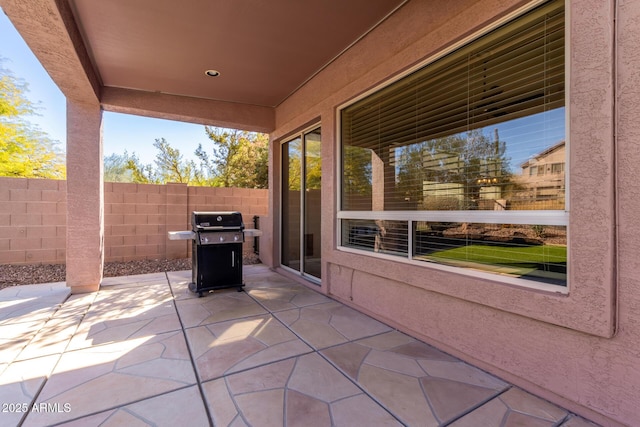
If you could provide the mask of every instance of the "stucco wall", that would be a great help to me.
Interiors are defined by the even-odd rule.
[[[231,188],[189,187],[185,184],[158,185],[125,183],[104,183],[105,209],[105,261],[124,261],[138,259],[176,259],[190,256],[190,243],[186,241],[168,241],[167,231],[190,230],[190,214],[195,210],[241,211],[246,228],[253,228],[253,215],[267,215],[267,190]],[[66,181],[0,177],[0,264],[19,264],[64,263],[66,239]],[[253,250],[253,238],[247,238],[244,250]]]
[[[341,105],[524,5],[524,1],[492,0],[452,0],[445,3],[414,0],[407,4],[278,107],[276,114],[277,129],[272,135],[272,190],[279,181],[280,144],[292,133],[314,123],[322,124],[322,179],[323,272],[322,291],[380,319],[494,373],[526,389],[604,425],[640,425],[640,369],[640,262],[638,256],[640,245],[640,196],[634,172],[640,159],[640,128],[637,119],[640,114],[637,41],[640,37],[640,3],[622,0],[568,0],[568,117],[570,160],[568,169],[570,188],[569,294],[555,295],[431,268],[378,259],[337,249],[337,134],[336,111]],[[279,235],[279,194],[270,189],[273,236]],[[273,257],[278,260],[278,240],[274,239]]]

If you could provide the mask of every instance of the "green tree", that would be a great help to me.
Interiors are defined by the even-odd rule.
[[[344,147],[343,163],[342,167],[343,171],[343,185],[345,190],[345,194],[364,196],[371,196],[372,192],[372,155],[374,155],[370,149],[363,148],[356,146],[348,145]]]
[[[124,155],[113,154],[104,158],[104,182],[132,182],[131,171],[127,167],[127,161],[128,153],[125,151]]]
[[[301,138],[297,138],[282,146],[285,150],[283,158],[283,172],[285,175],[283,178],[288,184],[287,190],[299,192],[301,188],[302,180],[302,142]]]
[[[200,170],[202,175],[206,175],[213,186],[225,187],[262,188],[268,188],[268,136],[264,134],[205,126],[206,133],[213,143],[211,159],[201,145],[195,153],[200,161],[201,166]]]
[[[154,146],[159,152],[156,156],[155,162],[156,166],[157,181],[161,183],[173,182],[184,183],[190,183],[192,175],[192,163],[184,161],[179,149],[173,148],[163,137],[155,140]]]
[[[413,203],[418,203],[422,201],[424,192],[423,187],[423,183],[427,178],[427,170],[425,167],[424,162],[426,143],[410,144],[398,150],[398,169],[396,179],[396,187],[398,196],[401,201]]]
[[[322,148],[319,134],[317,134],[317,139],[310,136],[315,134],[309,134],[306,139],[305,146],[305,182],[306,190],[317,190],[321,189],[321,150]]]
[[[255,151],[255,161],[254,165],[255,175],[255,182],[253,187],[265,189],[268,188],[268,184],[269,162],[268,158],[269,154],[269,137],[267,134],[257,133],[255,139],[252,143]]]
[[[104,180],[107,182],[122,182],[149,183],[154,181],[154,172],[151,166],[141,164],[135,152],[130,156],[126,150],[123,155],[113,154],[104,158]]]
[[[17,78],[8,70],[2,68],[2,61],[0,58],[0,176],[40,178],[65,179],[66,174],[64,154],[59,147],[59,142],[52,140],[36,126],[28,121],[27,117],[36,114],[36,107],[26,96],[28,85],[22,80]]]
[[[190,161],[193,174],[192,183],[199,186],[214,186],[214,179],[212,173],[213,168],[212,163],[206,151],[202,148],[202,144],[199,144],[198,147],[194,153],[199,160],[199,166],[194,161]]]
[[[198,161],[185,161],[180,150],[175,148],[164,138],[158,138],[153,145],[157,151],[153,165],[142,165],[135,153],[130,155],[125,151],[124,155],[113,154],[104,158],[104,181],[118,182],[159,183],[176,182],[202,186],[219,186],[253,188],[266,188],[268,184],[268,136],[264,134],[205,127],[207,133],[214,143],[211,156],[200,144],[194,153]]]

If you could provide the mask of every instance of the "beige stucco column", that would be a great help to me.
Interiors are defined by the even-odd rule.
[[[385,182],[384,178],[385,166],[384,161],[378,156],[376,152],[372,150],[371,152],[372,174],[372,211],[383,211],[385,203]]]
[[[67,99],[67,214],[66,251],[66,282],[72,293],[81,293],[97,291],[102,280],[104,253],[104,196],[103,173],[102,124],[102,111],[99,104],[78,102]]]

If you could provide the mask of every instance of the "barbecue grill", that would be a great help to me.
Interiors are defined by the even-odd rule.
[[[242,270],[242,245],[244,241],[244,227],[241,212],[192,212],[191,222],[192,230],[195,234],[192,244],[192,282],[189,289],[201,297],[205,291],[236,287],[241,291],[244,285]]]
[[[190,290],[202,297],[204,292],[220,289],[236,287],[240,292],[244,286],[242,264],[242,248],[245,234],[251,236],[258,236],[262,234],[259,230],[251,229],[245,230],[241,212],[192,212],[191,219],[192,231],[171,231],[167,233],[170,240],[192,240],[192,281],[189,285]]]

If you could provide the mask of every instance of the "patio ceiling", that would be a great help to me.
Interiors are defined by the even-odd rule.
[[[93,97],[105,104],[105,98],[116,98],[115,105],[133,91],[139,99],[146,99],[152,94],[166,94],[271,109],[277,106],[352,44],[376,26],[406,0],[190,0],[179,2],[172,0],[114,0],[106,1],[84,0],[35,0],[28,2],[13,0],[0,0],[0,4],[41,62],[67,97],[78,99],[93,91]],[[221,76],[211,78],[204,73],[211,69],[219,71]]]
[[[70,0],[72,10],[91,60],[104,86],[190,96],[262,106],[274,107],[356,40],[371,29],[400,4],[402,0],[252,0],[230,1],[192,0],[181,2],[170,0],[139,1],[123,0],[98,1],[90,0]],[[209,69],[219,70],[221,76],[212,78],[204,74]]]

